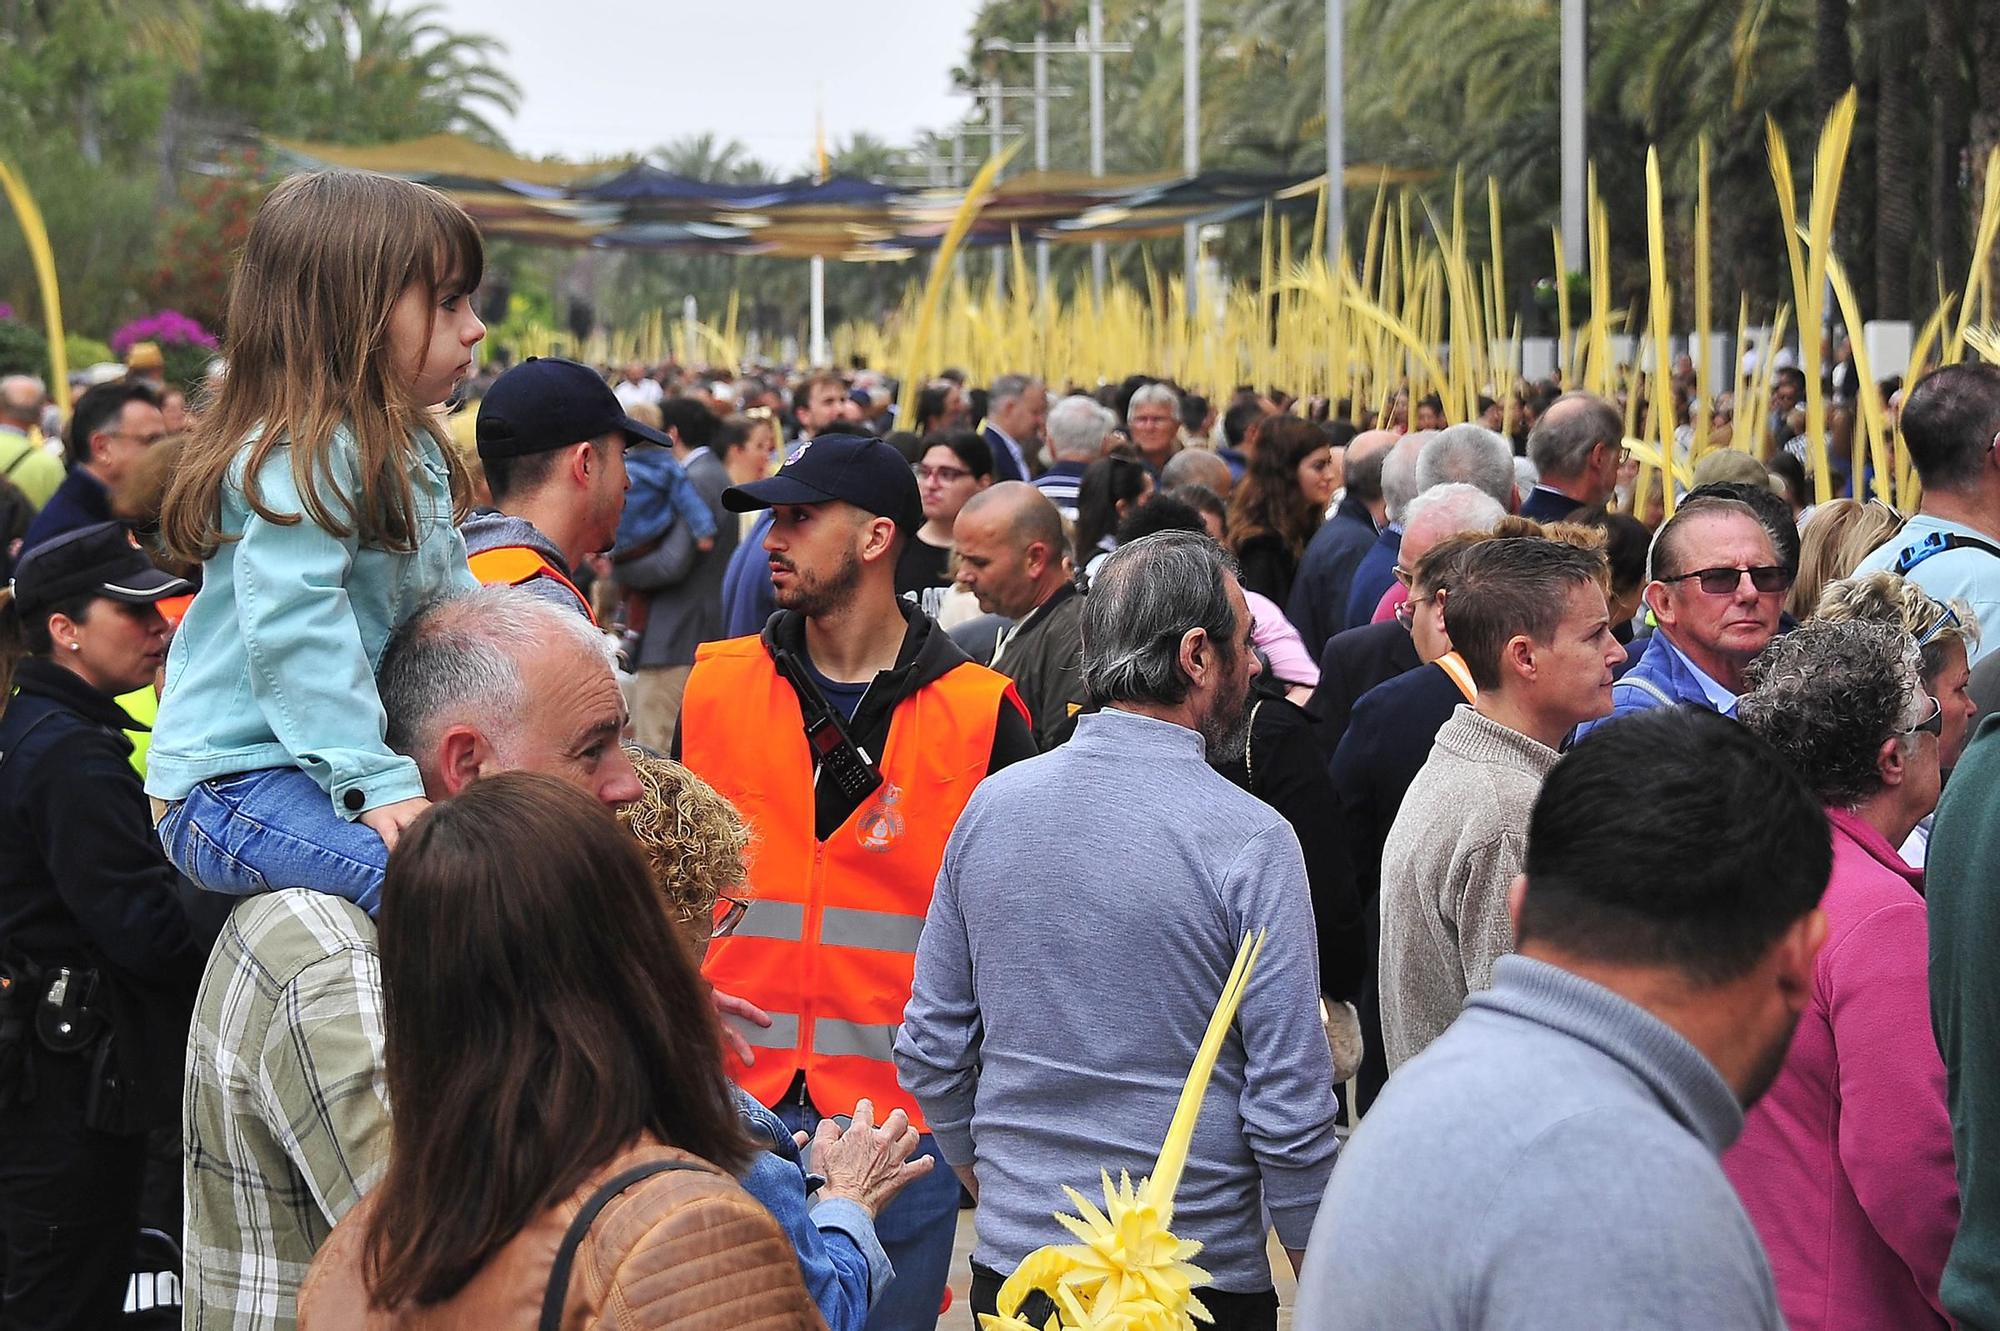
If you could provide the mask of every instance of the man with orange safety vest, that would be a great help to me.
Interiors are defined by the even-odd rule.
[[[471,570],[484,585],[521,585],[541,597],[590,617],[589,600],[575,582],[573,573],[588,556],[611,549],[628,486],[623,451],[632,439],[671,444],[667,436],[628,417],[611,388],[590,367],[560,358],[529,358],[498,377],[481,403],[477,421],[477,448],[495,508],[476,512],[462,526]]]
[[[703,645],[687,687],[674,748],[683,761],[734,802],[753,829],[747,910],[731,935],[713,944],[705,969],[716,988],[765,1008],[769,1025],[745,1030],[756,1061],[730,1068],[738,1083],[797,1130],[813,1131],[820,1117],[850,1114],[866,1098],[879,1118],[901,1107],[924,1133],[920,1153],[938,1156],[915,1100],[899,1085],[891,1051],[910,994],[914,957],[947,839],[974,788],[987,775],[1036,752],[1026,711],[1006,677],[971,661],[932,620],[894,594],[896,555],[924,520],[913,473],[895,449],[877,440],[833,434],[803,444],[774,476],[726,490],[722,502],[733,511],[773,510],[765,547],[779,607],[761,634]],[[911,1184],[877,1219],[877,1231],[897,1276],[871,1313],[869,1331],[929,1331],[938,1317],[953,1245],[960,1184],[941,1165]]]

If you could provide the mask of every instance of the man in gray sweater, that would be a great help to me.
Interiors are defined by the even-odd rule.
[[[1240,749],[1254,659],[1247,606],[1222,551],[1203,535],[1169,531],[1126,544],[1108,559],[1084,602],[1083,675],[1102,712],[1083,716],[1068,744],[988,778],[974,795],[952,833],[916,958],[912,995],[894,1048],[899,1077],[921,1106],[941,1150],[978,1198],[972,1310],[992,1313],[999,1284],[1034,1248],[1070,1240],[1051,1213],[1067,1209],[1063,1185],[1095,1193],[1099,1172],[1150,1174],[1202,1035],[1245,933],[1268,930],[1267,942],[1210,1085],[1177,1196],[1173,1232],[1205,1244],[1198,1261],[1214,1278],[1199,1294],[1222,1328],[1274,1328],[1277,1304],[1265,1247],[1265,1213],[1297,1262],[1336,1152],[1333,1066],[1318,1015],[1316,936],[1301,849],[1286,821],[1209,769],[1207,751]],[[1023,829],[1073,829],[1054,841],[1022,836]],[[1077,824],[1079,807],[1102,815]]]
[[[1735,722],[1699,708],[1661,708],[1598,728],[1552,769],[1533,812],[1524,877],[1509,894],[1519,953],[1499,960],[1491,989],[1473,995],[1452,1027],[1393,1078],[1342,1154],[1310,1240],[1293,1321],[1303,1331],[1575,1331],[1783,1327],[1765,1253],[1717,1158],[1742,1130],[1742,1112],[1776,1077],[1811,985],[1826,922],[1816,906],[1832,866],[1827,822],[1811,792],[1771,749]]]
[[[1494,962],[1512,948],[1505,893],[1521,866],[1530,809],[1564,739],[1579,722],[1610,712],[1612,673],[1625,654],[1611,633],[1605,591],[1608,575],[1602,552],[1535,537],[1502,537],[1476,545],[1464,554],[1451,581],[1439,591],[1450,641],[1467,666],[1477,692],[1473,706],[1460,705],[1438,732],[1430,756],[1404,796],[1383,848],[1379,969],[1384,1050],[1391,1073],[1441,1033],[1456,1017],[1467,993],[1488,987]]]

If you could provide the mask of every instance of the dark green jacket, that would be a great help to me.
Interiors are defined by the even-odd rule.
[[[1941,1284],[1941,1299],[1946,1310],[1965,1331],[2000,1329],[2000,715],[1986,719],[1956,767],[1937,812],[1926,858],[1926,889],[1930,926],[1930,990],[1933,1029],[1948,1072],[1948,1098],[1961,1209],[1960,1225]]]

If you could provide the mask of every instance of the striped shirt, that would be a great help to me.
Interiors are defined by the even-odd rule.
[[[1058,460],[1053,463],[1045,473],[1031,482],[1053,502],[1065,518],[1076,521],[1080,482],[1087,464],[1066,460]]]
[[[184,1091],[185,1327],[193,1331],[259,1331],[296,1326],[296,1296],[313,1256],[333,1226],[379,1178],[387,1162],[389,1113],[383,1074],[382,994],[375,925],[359,908],[330,895],[297,888],[253,897],[236,906],[207,962],[190,1034]]]

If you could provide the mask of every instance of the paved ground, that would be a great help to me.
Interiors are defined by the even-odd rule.
[[[959,1218],[950,1285],[951,1303],[937,1323],[939,1331],[976,1331],[968,1307],[970,1255],[974,1241],[972,1210],[961,1210]],[[1295,1284],[1290,1264],[1272,1237],[1270,1249],[1274,1276],[1280,1300],[1278,1331],[1288,1331]]]

